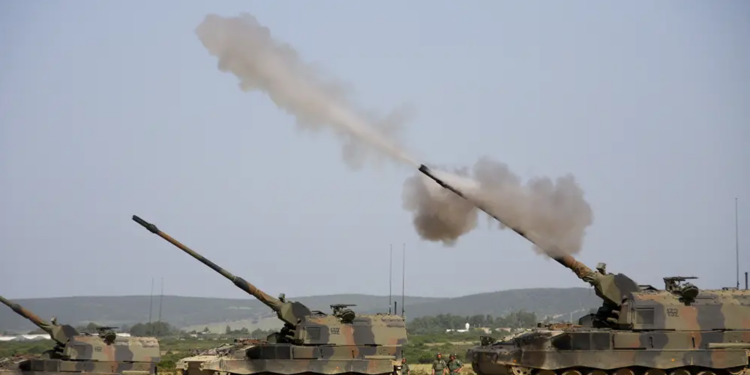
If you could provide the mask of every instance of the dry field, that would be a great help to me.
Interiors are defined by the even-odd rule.
[[[432,365],[430,364],[410,364],[411,375],[431,375],[432,369],[431,371]],[[477,375],[473,371],[470,363],[468,364],[464,361],[464,367],[460,374],[463,375]]]

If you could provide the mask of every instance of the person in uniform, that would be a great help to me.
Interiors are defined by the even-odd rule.
[[[436,359],[433,363],[432,368],[432,375],[445,375],[447,367],[447,363],[442,359],[442,356],[439,352],[436,357]]]
[[[449,375],[458,375],[461,370],[463,366],[462,362],[459,360],[455,354],[451,354],[447,366],[449,370]]]
[[[410,368],[408,364],[407,365],[407,360],[406,358],[402,358],[401,373],[401,375],[410,375]]]

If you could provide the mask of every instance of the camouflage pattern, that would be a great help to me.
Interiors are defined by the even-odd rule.
[[[178,374],[187,375],[208,375],[212,374],[208,371],[201,370],[202,363],[218,358],[216,355],[197,355],[195,356],[183,358],[176,362],[175,369]]]
[[[54,348],[44,352],[39,358],[29,358],[7,361],[0,370],[0,375],[58,375],[74,373],[141,375],[156,374],[156,366],[160,359],[160,348],[157,339],[150,337],[129,338],[117,336],[111,327],[101,327],[97,334],[80,333],[71,325],[60,325],[55,321],[47,322],[23,307],[0,296],[0,301],[22,316],[28,319],[47,333],[56,344]]]
[[[750,291],[727,288],[719,290],[702,290],[686,281],[695,277],[666,277],[664,290],[638,284],[625,275],[607,273],[605,264],[600,263],[594,271],[568,255],[563,255],[553,246],[541,242],[532,235],[506,225],[544,250],[557,262],[573,271],[577,277],[593,286],[603,303],[596,313],[582,317],[577,324],[554,324],[545,326],[498,341],[486,336],[481,338],[481,345],[467,350],[466,360],[471,362],[473,370],[480,375],[607,375],[727,375],[750,374]],[[420,166],[419,170],[445,188],[466,199],[462,193],[434,176],[426,166]],[[500,220],[476,203],[471,202],[496,219]]]
[[[235,339],[233,344],[227,344],[200,352],[193,356],[183,358],[177,361],[175,367],[178,373],[184,375],[210,375],[209,371],[201,369],[202,363],[218,358],[221,355],[225,355],[235,350],[245,350],[251,345],[259,343],[261,342],[258,340],[246,339]]]
[[[328,314],[318,311],[312,311],[302,303],[286,300],[284,293],[275,299],[240,277],[235,276],[163,232],[154,225],[134,215],[132,219],[231,281],[236,286],[256,298],[275,312],[280,320],[285,323],[281,330],[268,336],[265,341],[234,347],[201,364],[200,370],[225,374],[255,374],[260,373],[283,374],[313,373],[318,374],[341,374],[346,373],[369,374],[392,374],[399,368],[402,357],[402,346],[408,342],[404,317],[390,314],[357,314],[349,308],[354,305],[331,305],[332,313]]]

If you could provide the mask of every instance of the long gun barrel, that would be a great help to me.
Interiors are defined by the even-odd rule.
[[[452,192],[475,205],[478,208],[504,225],[531,242],[543,250],[553,259],[562,265],[570,269],[581,279],[582,279],[594,273],[590,268],[578,261],[570,255],[561,255],[555,246],[540,243],[540,239],[533,239],[531,234],[509,225],[487,209],[483,207],[481,203],[471,199],[458,189],[448,184],[438,177],[426,166],[423,164],[419,166],[419,171],[436,182],[442,187]]]
[[[280,300],[269,295],[259,289],[239,276],[235,276],[231,273],[217,265],[157,228],[157,226],[142,219],[136,215],[132,215],[133,220],[148,230],[164,239],[220,274],[234,283],[234,285],[253,296],[278,313],[282,310],[283,304]]]
[[[16,303],[10,301],[4,297],[0,296],[0,302],[1,302],[11,308],[13,311],[29,320],[33,323],[38,327],[43,330],[49,334],[52,334],[52,327],[53,325],[49,322],[42,319],[32,312],[26,309],[20,305]]]
[[[597,295],[604,300],[606,304],[616,306],[620,305],[624,297],[635,291],[639,290],[639,286],[630,278],[622,274],[612,275],[593,271],[588,267],[569,255],[563,255],[556,246],[548,244],[541,243],[541,239],[536,238],[531,234],[509,225],[487,209],[482,204],[465,196],[461,191],[456,188],[451,186],[433,174],[427,166],[421,165],[418,170],[427,176],[443,187],[472,203],[478,208],[531,242],[547,253],[547,255],[562,265],[572,270],[578,278],[594,286]]]
[[[64,325],[60,325],[49,322],[42,319],[35,314],[16,303],[12,302],[1,296],[0,297],[0,302],[10,307],[13,311],[29,320],[42,330],[49,334],[51,339],[62,345],[66,344],[70,339],[70,338],[79,334],[72,326],[66,324]]]

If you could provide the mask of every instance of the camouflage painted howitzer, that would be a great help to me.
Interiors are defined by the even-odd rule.
[[[66,324],[60,325],[54,319],[49,322],[42,319],[27,309],[0,296],[0,301],[47,333],[55,343],[55,347],[46,351],[38,358],[30,358],[14,361],[11,366],[5,365],[0,371],[0,375],[57,375],[81,373],[113,375],[141,375],[156,374],[156,366],[160,359],[160,348],[157,339],[150,337],[133,338],[129,337],[118,337],[111,327],[100,327],[98,334],[87,334],[78,332],[74,327]]]
[[[639,285],[626,275],[607,273],[605,264],[601,263],[593,270],[531,234],[509,226],[495,215],[432,173],[424,164],[419,170],[445,188],[466,199],[491,216],[547,252],[550,257],[573,272],[577,277],[593,286],[603,303],[596,313],[582,317],[577,324],[555,324],[539,327],[527,333],[499,341],[486,336],[480,338],[481,344],[468,350],[466,359],[477,374],[482,375],[726,375],[750,374],[750,291],[726,288],[721,290],[702,290],[687,281],[695,277],[665,277],[665,289],[658,289],[648,285]]]
[[[134,215],[132,219],[151,232],[159,236],[231,281],[236,286],[257,299],[275,312],[284,325],[280,331],[269,335],[265,341],[238,346],[202,363],[200,370],[225,374],[283,374],[287,375],[303,373],[314,374],[393,374],[402,358],[402,346],[408,342],[404,317],[388,314],[357,315],[350,307],[355,305],[332,305],[332,314],[311,310],[302,303],[287,300],[283,293],[277,298],[272,297],[240,277],[235,276],[163,232],[154,225]]]

